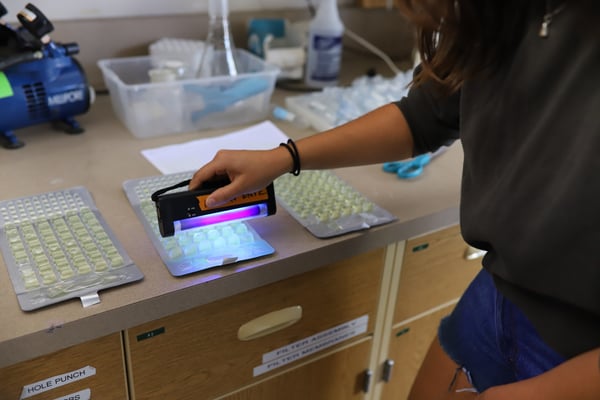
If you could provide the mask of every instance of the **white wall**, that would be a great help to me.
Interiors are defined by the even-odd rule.
[[[58,20],[76,20],[81,19],[155,15],[168,14],[183,14],[193,12],[206,12],[208,0],[32,0],[28,1],[20,0],[0,0],[8,10],[8,15],[4,18],[9,21],[16,21],[16,15],[30,2],[41,10],[51,21]],[[230,12],[272,9],[303,8],[307,7],[307,0],[229,0]],[[337,0],[340,5],[352,4],[354,0]],[[318,0],[310,0],[314,4],[318,4]]]

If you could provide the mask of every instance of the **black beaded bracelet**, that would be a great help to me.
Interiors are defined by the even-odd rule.
[[[300,174],[301,168],[299,153],[295,143],[294,143],[292,139],[288,139],[287,143],[280,143],[280,146],[282,146],[286,148],[289,152],[292,158],[293,162],[293,167],[292,171],[290,171],[294,176],[298,176]]]

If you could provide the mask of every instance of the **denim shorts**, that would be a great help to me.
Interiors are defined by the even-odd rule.
[[[562,363],[566,360],[541,339],[532,325],[519,309],[500,294],[495,287],[492,277],[487,271],[482,270],[469,286],[451,314],[442,320],[438,333],[441,346],[444,350],[468,375],[476,391],[481,392],[490,387],[523,380],[543,373]]]

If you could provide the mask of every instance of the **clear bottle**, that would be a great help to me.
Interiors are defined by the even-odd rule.
[[[316,87],[334,86],[338,84],[342,53],[342,39],[344,31],[344,26],[340,18],[337,5],[337,0],[321,0],[316,15],[310,23],[307,47],[307,56],[305,76],[305,82],[307,86]]]
[[[229,15],[228,0],[209,0],[209,28],[199,72],[199,77],[214,76],[236,76],[239,72],[239,66],[235,50],[235,47],[230,29],[228,17]]]

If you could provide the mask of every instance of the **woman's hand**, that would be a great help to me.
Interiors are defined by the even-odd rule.
[[[393,104],[388,104],[348,123],[324,132],[296,141],[297,150],[303,170],[329,169],[370,164],[407,158],[413,154],[413,140],[408,124],[399,108]],[[195,173],[188,188],[193,189],[217,175],[227,175],[231,183],[214,191],[207,200],[207,205],[214,206],[225,202],[239,195],[263,189],[277,177],[294,169],[293,160],[286,148],[280,146],[270,150],[220,150],[214,158]]]
[[[292,159],[288,151],[283,146],[269,150],[220,150],[212,160],[196,171],[191,180],[188,188],[193,189],[198,187],[204,182],[216,176],[227,175],[231,183],[214,191],[207,199],[207,205],[211,207],[224,203],[239,195],[263,189],[279,176],[291,170],[293,165]]]

